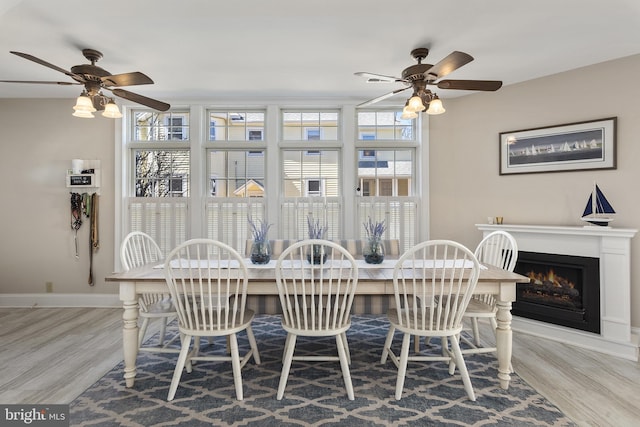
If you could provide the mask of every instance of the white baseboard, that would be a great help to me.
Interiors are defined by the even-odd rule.
[[[78,307],[117,308],[122,307],[122,303],[119,299],[119,294],[82,294],[44,293],[42,294],[0,294],[0,307],[13,307],[24,308],[47,307]]]

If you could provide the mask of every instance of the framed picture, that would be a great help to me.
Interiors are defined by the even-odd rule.
[[[574,171],[596,169],[616,169],[616,117],[612,117],[593,121],[589,121],[537,128],[505,132],[499,133],[500,153],[500,175],[527,173]]]

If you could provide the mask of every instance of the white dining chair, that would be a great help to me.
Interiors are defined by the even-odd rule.
[[[165,262],[164,273],[178,316],[178,323],[181,339],[181,348],[169,390],[167,401],[173,401],[185,366],[188,373],[192,372],[192,362],[201,360],[212,361],[231,361],[237,400],[243,400],[243,394],[241,370],[252,356],[256,364],[260,364],[260,358],[256,341],[250,324],[254,318],[254,311],[246,307],[246,299],[248,280],[247,268],[241,255],[231,247],[223,243],[209,239],[192,239],[180,245],[170,252]],[[199,341],[201,337],[216,337],[219,336],[228,337],[230,354],[211,353],[203,354],[199,352]],[[245,330],[250,347],[244,355],[240,356],[237,338],[237,334]],[[190,342],[195,338],[193,348]]]
[[[444,361],[449,363],[449,373],[453,375],[457,366],[461,375],[465,389],[470,400],[475,401],[475,396],[468,371],[459,344],[458,337],[462,329],[462,318],[476,286],[481,266],[474,254],[467,248],[459,243],[447,240],[433,240],[420,243],[405,252],[396,263],[393,272],[394,295],[395,307],[388,311],[390,326],[385,342],[381,358],[383,365],[389,357],[398,369],[395,397],[399,401],[402,395],[408,362]],[[440,337],[443,343],[450,341],[452,346],[444,345],[440,355],[409,354],[411,336],[420,337]],[[392,347],[395,331],[400,331],[403,337],[400,354],[396,355]]]
[[[169,293],[142,293],[139,298],[139,316],[142,320],[138,336],[138,350],[154,352],[176,353],[180,350],[168,347],[176,338],[165,342],[166,327],[169,322],[176,318],[177,314],[173,306]],[[120,258],[123,269],[127,271],[143,265],[160,261],[164,258],[161,249],[151,236],[143,232],[133,231],[124,238],[120,248]],[[150,322],[156,320],[161,322],[158,346],[143,346],[146,333]]]
[[[471,299],[463,318],[470,320],[473,337],[471,341],[462,335],[461,339],[469,346],[462,351],[466,354],[488,353],[496,352],[496,346],[483,346],[480,333],[479,324],[479,319],[487,319],[490,323],[492,329],[494,333],[494,343],[497,324],[496,317],[497,309],[495,296],[491,294],[484,295],[474,295]],[[483,264],[489,264],[510,271],[514,271],[518,256],[518,247],[515,238],[509,233],[505,231],[499,230],[491,233],[484,237],[475,250],[475,254],[478,260]]]
[[[292,362],[296,360],[315,361],[339,361],[347,393],[349,399],[354,401],[354,392],[349,369],[350,356],[346,333],[351,325],[351,309],[358,281],[358,267],[352,255],[339,244],[325,240],[314,239],[296,242],[283,251],[276,263],[276,279],[282,310],[282,327],[287,333],[283,355],[283,365],[276,400],[281,400],[284,394]],[[298,336],[311,337],[335,337],[337,349],[337,356],[318,354],[310,354],[294,355]],[[309,254],[317,254],[315,259]]]

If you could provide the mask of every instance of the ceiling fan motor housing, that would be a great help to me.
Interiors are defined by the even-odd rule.
[[[409,81],[423,80],[425,77],[425,73],[434,66],[430,64],[418,64],[409,67],[402,71],[402,78]]]

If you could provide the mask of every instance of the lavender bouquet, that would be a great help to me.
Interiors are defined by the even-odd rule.
[[[325,224],[324,226],[320,225],[320,219],[316,219],[314,222],[312,215],[307,215],[308,231],[308,235],[310,239],[324,239],[328,230],[328,226]]]
[[[366,262],[370,264],[380,264],[384,259],[384,246],[382,243],[382,238],[386,229],[385,220],[375,222],[369,217],[367,222],[363,223],[367,237],[367,241],[363,249],[363,256]]]
[[[329,227],[325,224],[324,226],[320,224],[319,218],[314,221],[312,215],[308,215],[307,218],[308,229],[308,233],[309,239],[324,239],[326,236]],[[313,245],[311,252],[307,254],[307,259],[310,263],[315,264],[322,264],[326,262],[327,256],[322,245]]]
[[[257,224],[248,216],[248,221],[250,225],[250,229],[253,240],[250,257],[252,263],[257,264],[267,264],[271,258],[271,251],[270,244],[267,238],[268,231],[272,224],[267,224],[265,221],[259,220]]]

